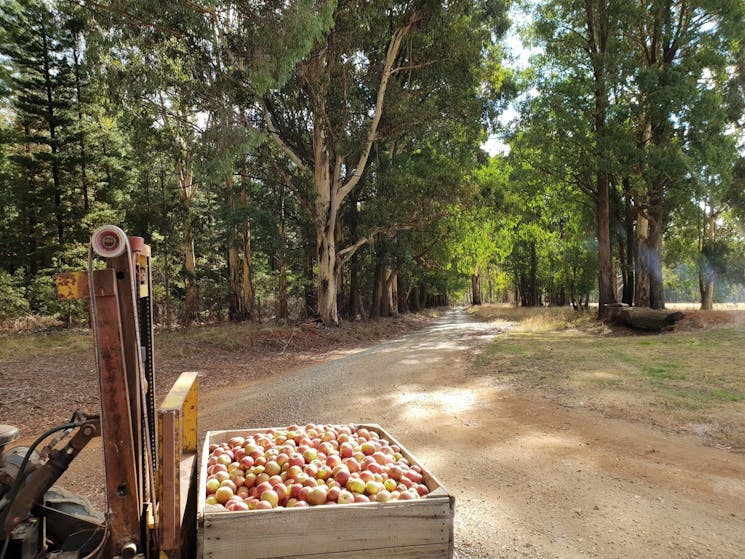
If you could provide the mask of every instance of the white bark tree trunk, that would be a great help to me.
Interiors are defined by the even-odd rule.
[[[183,253],[184,257],[183,266],[185,278],[185,298],[184,321],[188,323],[198,318],[199,305],[198,286],[196,274],[196,262],[194,242],[192,231],[190,204],[196,190],[193,181],[193,172],[190,159],[186,156],[184,165],[178,160],[175,166],[175,171],[179,193],[179,197],[185,209],[185,214],[183,222]]]
[[[316,228],[318,267],[318,312],[325,325],[339,325],[337,301],[338,275],[344,260],[352,255],[353,251],[346,250],[342,258],[339,253],[335,236],[337,222],[343,201],[358,184],[367,162],[377,131],[382,114],[385,95],[389,79],[394,72],[393,66],[404,39],[418,19],[413,17],[407,24],[395,31],[389,43],[373,115],[364,145],[356,165],[346,181],[342,181],[343,157],[339,154],[331,153],[332,148],[325,128],[327,120],[324,116],[325,110],[322,95],[317,98],[313,112],[313,121],[315,125],[313,139],[314,168],[313,173],[316,196],[313,206],[313,216]],[[325,63],[324,58],[319,56],[315,63]],[[287,145],[282,146],[287,152]],[[270,122],[270,133],[273,127]]]

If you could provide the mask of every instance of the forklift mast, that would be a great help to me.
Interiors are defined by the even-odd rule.
[[[6,550],[12,528],[22,520],[48,512],[50,516],[42,516],[47,524],[57,521],[53,513],[44,507],[44,495],[91,438],[100,434],[104,456],[106,509],[104,523],[98,529],[103,535],[97,550],[85,557],[182,559],[190,556],[194,537],[197,433],[197,373],[182,373],[156,413],[153,343],[153,311],[150,249],[140,237],[129,237],[118,227],[107,225],[96,230],[91,237],[87,272],[63,273],[56,277],[59,299],[89,298],[91,324],[95,338],[95,354],[101,404],[100,417],[77,414],[66,428],[67,433],[78,430],[66,448],[50,452],[50,459],[19,479],[10,503],[0,510],[0,519],[5,521]],[[60,544],[60,548],[69,552],[69,544]],[[37,557],[58,556],[41,554]]]
[[[101,429],[104,453],[108,525],[108,556],[133,556],[142,552],[148,557],[151,544],[145,536],[154,526],[155,489],[154,485],[157,450],[155,443],[154,383],[152,365],[152,307],[150,297],[150,250],[141,238],[128,238],[120,228],[105,225],[92,233],[88,275],[92,324],[96,341],[96,359],[101,401]],[[104,258],[108,266],[104,269],[94,269],[94,253]]]

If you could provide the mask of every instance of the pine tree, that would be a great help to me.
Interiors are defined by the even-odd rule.
[[[62,20],[46,2],[29,2],[22,5],[13,2],[2,14],[2,23],[4,30],[0,52],[7,57],[6,65],[11,69],[8,84],[13,92],[11,97],[13,133],[9,149],[13,170],[9,185],[16,214],[13,227],[18,232],[18,257],[30,276],[51,260],[51,255],[59,251],[66,239],[66,231],[70,221],[70,146],[74,139],[70,129],[72,123],[74,100],[73,77],[69,57],[71,50],[70,34],[64,29]]]

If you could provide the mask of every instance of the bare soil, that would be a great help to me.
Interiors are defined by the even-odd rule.
[[[705,438],[681,434],[631,418],[606,417],[600,409],[565,407],[551,395],[547,385],[519,389],[475,365],[475,358],[499,333],[491,324],[474,321],[461,311],[453,310],[428,325],[388,323],[398,329],[398,337],[369,347],[349,338],[323,346],[324,334],[300,329],[293,337],[315,339],[313,351],[294,351],[288,334],[271,350],[197,345],[181,349],[168,338],[157,363],[166,387],[181,370],[201,371],[200,430],[269,427],[309,421],[329,423],[375,422],[392,432],[456,498],[455,555],[457,559],[536,557],[669,558],[733,558],[745,556],[745,455],[707,445]],[[15,423],[28,435],[69,416],[64,407],[96,403],[93,363],[54,354],[38,359],[15,357],[0,358],[0,423]],[[94,444],[73,464],[63,484],[99,503],[102,484],[100,446]]]

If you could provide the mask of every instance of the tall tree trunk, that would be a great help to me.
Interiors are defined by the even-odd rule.
[[[288,319],[288,300],[287,277],[286,238],[285,195],[285,190],[282,186],[280,214],[278,224],[279,249],[277,255],[278,278],[277,295],[277,304],[276,315],[278,320],[285,321]]]
[[[162,255],[163,261],[164,286],[165,290],[164,309],[164,317],[163,321],[170,327],[172,321],[171,310],[170,258],[167,252]],[[161,207],[162,213],[160,218],[163,223],[168,223],[168,219],[167,210],[168,206],[167,201],[168,197],[167,192],[166,170],[161,159],[159,173],[159,182],[161,193]]]
[[[325,324],[330,326],[339,324],[337,300],[337,276],[336,247],[333,230],[329,232],[327,228],[323,228],[317,232],[318,274],[318,290],[317,297],[318,313]]]
[[[194,241],[192,233],[191,213],[188,211],[183,221],[183,262],[186,286],[184,317],[187,323],[198,319],[199,300],[198,297],[198,287],[196,273],[196,263]]]
[[[406,284],[401,274],[397,274],[397,288],[398,310],[398,314],[405,314],[409,312],[408,307],[408,302],[409,294],[406,287]]]
[[[236,205],[233,179],[231,175],[225,178],[226,191],[225,189],[226,206],[230,212],[227,226],[228,278],[228,316],[231,321],[240,321],[245,320],[245,311],[243,305],[243,300],[241,294],[241,284],[240,280],[241,268],[239,249],[239,237],[235,214]]]
[[[650,307],[650,261],[652,257],[652,251],[649,245],[649,221],[647,217],[643,212],[638,212],[636,222],[636,235],[635,239],[636,251],[635,274],[634,305],[640,307]]]
[[[701,310],[713,310],[715,273],[711,264],[706,257],[706,247],[711,245],[714,241],[716,234],[716,215],[713,210],[708,213],[705,210],[704,215],[706,222],[705,227],[700,244],[701,262],[699,266],[698,278],[701,301]]]
[[[370,316],[374,319],[380,318],[384,307],[384,295],[385,273],[385,267],[383,264],[382,259],[378,259],[376,264],[374,281],[373,282],[373,288],[371,308]]]
[[[663,234],[662,225],[661,207],[657,204],[650,204],[649,209],[645,212],[640,211],[637,216],[635,283],[634,305],[638,307],[647,307],[655,309],[665,309],[662,269],[662,238]]]
[[[253,286],[253,269],[252,262],[251,229],[249,219],[244,211],[248,208],[248,179],[244,161],[244,168],[241,177],[242,185],[241,198],[241,202],[245,217],[243,218],[242,231],[242,289],[243,307],[245,311],[247,320],[253,321],[255,314],[255,292]]]
[[[594,126],[596,149],[595,157],[596,175],[595,181],[596,229],[598,244],[598,284],[599,292],[598,319],[604,319],[607,313],[606,305],[617,302],[614,287],[615,279],[612,256],[612,244],[610,232],[610,183],[608,165],[607,114],[609,102],[606,75],[608,63],[608,41],[611,31],[605,0],[586,0],[585,4],[590,60],[593,72],[594,96]]]
[[[277,299],[277,308],[276,312],[277,320],[282,321],[287,321],[289,312],[288,309],[288,292],[287,269],[287,262],[284,253],[283,253],[278,256],[278,276]]]
[[[348,320],[356,320],[357,317],[364,318],[364,312],[362,302],[360,283],[360,266],[358,254],[356,252],[350,259],[350,271],[349,294],[349,311]]]
[[[539,295],[538,280],[537,273],[538,275],[537,255],[536,244],[534,241],[530,243],[530,266],[528,280],[528,285],[529,299],[528,306],[538,306],[540,297]]]
[[[650,250],[649,271],[650,299],[650,307],[653,309],[665,309],[665,302],[663,278],[662,246],[663,234],[661,208],[659,205],[651,209],[649,240],[648,246]]]
[[[243,223],[242,240],[242,256],[241,260],[242,268],[242,273],[241,277],[242,287],[243,307],[246,311],[246,319],[250,321],[254,320],[255,310],[255,292],[253,288],[252,271],[252,261],[251,232],[248,220]]]
[[[363,319],[364,311],[362,301],[360,281],[361,269],[359,254],[356,250],[349,259],[349,289],[346,314],[348,319],[352,320],[356,320],[358,316]],[[350,202],[346,220],[348,224],[351,238],[357,238],[359,234],[359,220],[358,205],[359,197],[356,190],[352,195]]]
[[[345,264],[349,257],[341,255],[337,252],[336,264],[335,268],[336,272],[337,308],[337,312],[340,317],[349,310],[346,308],[347,300],[347,288],[344,263]],[[343,247],[344,235],[343,212],[340,211],[336,221],[335,232],[335,247]]]
[[[703,270],[699,270],[698,277],[701,301],[700,310],[713,310],[714,294],[714,279],[713,274],[707,273]]]
[[[408,307],[411,311],[416,312],[420,311],[422,308],[422,301],[421,303],[422,295],[420,285],[413,285],[410,291],[408,299]]]
[[[385,96],[389,80],[393,74],[393,67],[404,39],[421,17],[415,13],[403,26],[394,30],[388,45],[380,75],[380,80],[366,139],[362,141],[356,165],[346,165],[343,154],[334,152],[325,103],[328,93],[329,61],[328,46],[322,46],[310,57],[304,70],[311,102],[313,168],[309,169],[305,163],[282,139],[279,132],[272,122],[268,109],[264,106],[264,113],[271,136],[279,146],[301,170],[312,172],[315,196],[312,202],[311,212],[316,231],[316,241],[318,276],[317,281],[318,312],[325,325],[339,325],[337,283],[343,262],[338,257],[338,250],[335,235],[342,203],[357,186],[363,174],[376,137],[383,110]],[[342,182],[342,170],[345,170],[346,180]],[[349,251],[344,258],[352,257]]]
[[[614,286],[615,277],[613,269],[610,229],[609,184],[607,173],[600,172],[597,178],[597,204],[596,211],[598,247],[598,278],[599,292],[598,319],[604,319],[607,314],[607,305],[616,302]]]
[[[472,304],[475,305],[482,305],[481,291],[481,287],[479,271],[475,270],[471,277],[471,282]]]
[[[82,90],[80,72],[80,55],[78,47],[78,34],[76,33],[73,39],[73,55],[76,99],[78,123],[80,136],[79,142],[80,150],[81,186],[85,213],[87,214],[90,208],[90,199],[87,175],[87,161],[83,113]]]
[[[386,270],[386,280],[385,284],[386,288],[386,303],[387,311],[386,316],[398,316],[398,274],[396,269]]]
[[[337,280],[338,274],[336,250],[336,228],[341,202],[339,195],[340,163],[333,164],[329,155],[325,130],[321,124],[322,118],[321,114],[316,114],[314,120],[318,123],[314,131],[314,183],[317,194],[314,206],[314,219],[316,223],[316,236],[318,279],[318,312],[325,325],[339,325],[337,301]]]
[[[304,244],[303,271],[303,280],[304,300],[305,312],[306,316],[312,316],[317,313],[317,292],[314,269],[316,248],[312,241]]]
[[[54,87],[52,81],[52,74],[49,43],[50,39],[46,32],[46,21],[42,18],[41,27],[44,56],[44,80],[47,105],[46,110],[46,117],[50,138],[51,159],[53,186],[53,194],[58,243],[62,245],[64,241],[64,215],[62,203],[62,190],[60,169],[59,148],[57,135],[56,118],[54,98]]]
[[[25,253],[25,266],[26,284],[27,286],[38,271],[40,267],[37,254],[38,243],[36,210],[29,204],[25,204],[26,220],[26,229],[24,237],[27,243]],[[27,192],[30,193],[34,192],[34,179],[35,173],[32,173],[28,165],[24,165],[24,185]],[[30,159],[32,156],[33,149],[29,141],[24,141],[24,148],[25,157]],[[24,126],[24,137],[27,139],[31,137],[31,131],[29,123],[25,121]]]
[[[624,250],[621,256],[621,268],[623,276],[623,288],[621,302],[630,306],[634,303],[635,267],[635,260],[636,248],[634,228],[634,217],[633,196],[629,177],[624,177],[623,181],[624,197],[624,233],[625,235]]]
[[[241,294],[241,283],[240,279],[241,265],[238,247],[234,245],[236,241],[235,235],[231,234],[229,241],[230,245],[228,248],[228,278],[229,282],[228,289],[229,296],[228,309],[228,316],[231,321],[243,321],[245,316]]]
[[[193,171],[189,160],[184,164],[178,160],[175,165],[175,171],[180,198],[184,207],[183,230],[183,265],[185,280],[185,297],[184,320],[188,323],[198,319],[199,303],[195,250],[192,228],[191,200],[195,190],[193,182]]]

